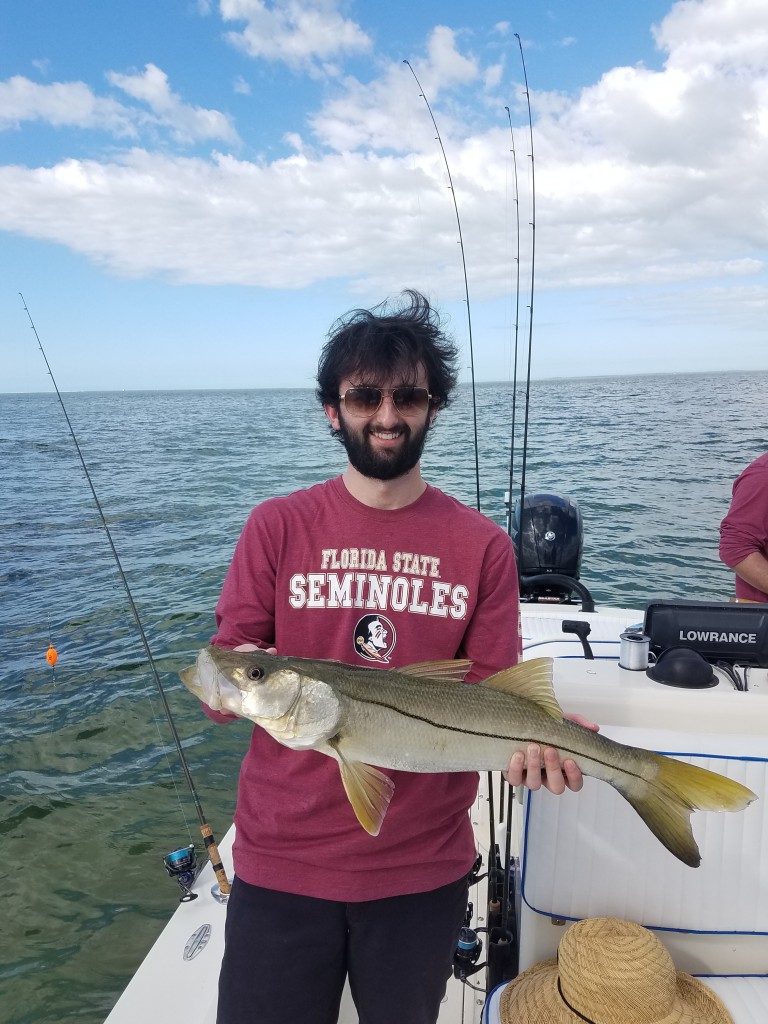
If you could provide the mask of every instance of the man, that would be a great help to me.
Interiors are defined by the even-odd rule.
[[[467,658],[474,663],[467,680],[472,683],[516,662],[520,652],[517,578],[511,541],[501,528],[423,481],[419,461],[430,428],[455,387],[457,354],[424,296],[407,291],[403,307],[356,310],[335,324],[320,358],[317,392],[332,430],[350,459],[342,477],[262,504],[252,513],[238,543],[217,608],[216,644],[372,666],[401,667],[425,660]],[[476,856],[468,811],[477,793],[476,773],[426,774],[392,772],[396,792],[378,837],[362,830],[343,790],[336,762],[317,752],[288,750],[256,727],[241,772],[236,817],[235,880],[227,911],[226,944],[219,989],[219,1024],[335,1023],[347,974],[361,1024],[432,1024],[437,1018],[467,900],[467,875]],[[556,793],[582,787],[581,772],[572,760],[560,765],[557,752],[532,746],[513,755],[508,776],[512,784],[546,785]]]
[[[736,596],[739,600],[768,602],[768,452],[755,460],[742,472],[733,485],[732,500],[728,514],[721,522],[719,551],[721,560],[736,572]]]

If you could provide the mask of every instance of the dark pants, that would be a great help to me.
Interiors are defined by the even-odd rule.
[[[451,962],[468,903],[466,878],[431,892],[358,903],[344,903],[282,893],[252,886],[235,878],[227,909],[224,956],[220,976],[217,1024],[335,1024],[347,973],[361,1024],[435,1024],[451,969]]]

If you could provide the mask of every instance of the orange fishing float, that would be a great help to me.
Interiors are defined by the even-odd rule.
[[[58,659],[58,654],[54,647],[52,643],[49,643],[49,648],[46,654],[46,660],[51,667],[54,667]]]

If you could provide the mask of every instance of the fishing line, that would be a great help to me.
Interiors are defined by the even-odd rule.
[[[222,894],[229,894],[231,888],[221,861],[212,829],[206,820],[164,689],[139,614],[108,524],[73,427],[35,325],[22,293],[18,292],[43,357],[93,498],[127,597],[131,612],[140,637],[151,673],[154,679],[188,787],[191,794],[200,826],[202,837]]]
[[[415,80],[428,111],[434,127],[443,158],[449,183],[448,187],[452,195],[458,230],[458,237],[461,254],[467,316],[473,415],[475,462],[476,497],[476,507],[480,512],[480,483],[477,411],[473,349],[473,343],[469,289],[464,246],[458,204],[447,157],[440,133],[431,107],[417,76],[408,60],[404,60]]]

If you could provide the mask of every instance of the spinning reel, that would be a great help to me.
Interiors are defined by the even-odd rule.
[[[198,872],[198,867],[194,845],[190,843],[189,847],[180,848],[169,853],[163,857],[163,863],[169,875],[175,878],[182,891],[180,902],[189,902],[198,898],[198,894],[191,891],[191,886],[193,885]]]

